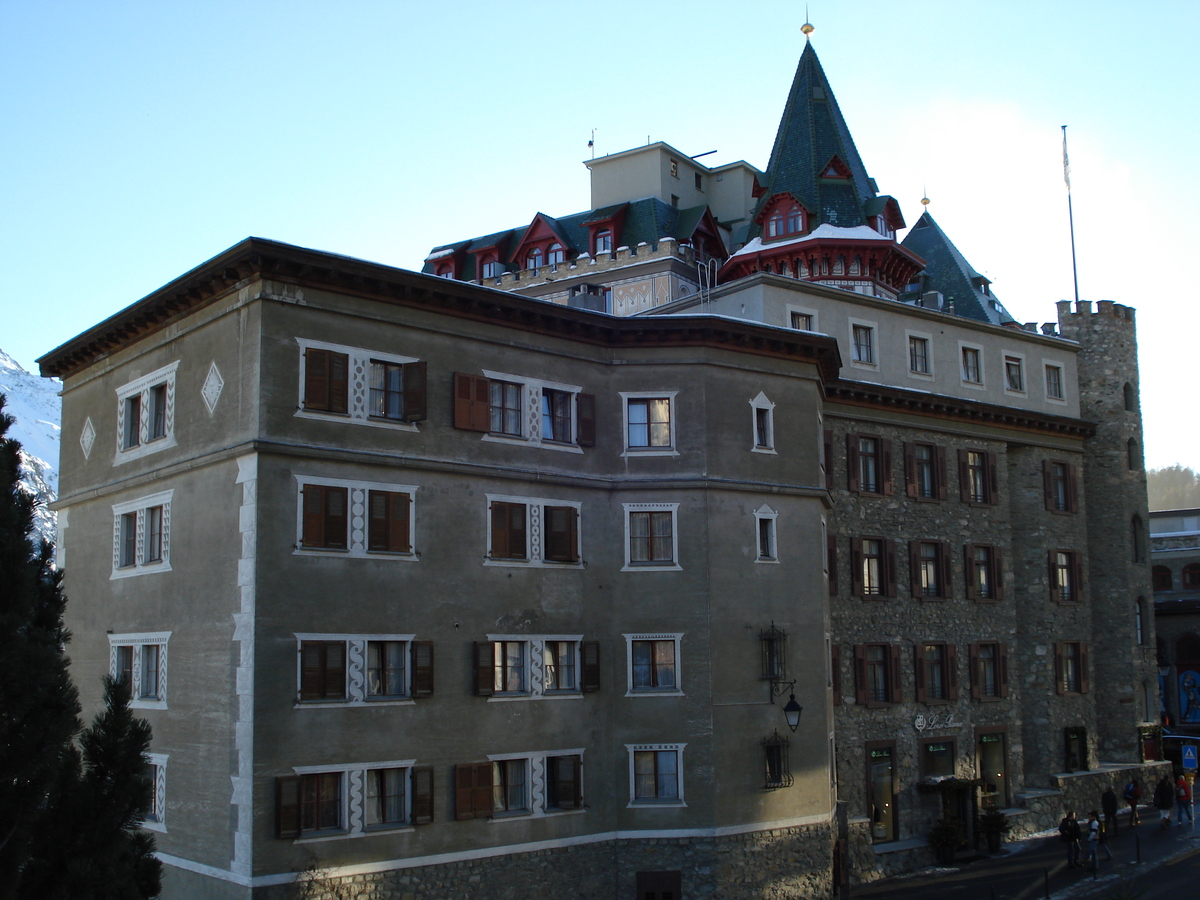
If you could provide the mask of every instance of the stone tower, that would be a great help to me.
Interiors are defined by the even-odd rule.
[[[1153,614],[1148,542],[1148,508],[1139,399],[1135,309],[1103,300],[1094,312],[1090,302],[1058,302],[1060,334],[1081,344],[1078,363],[1081,416],[1096,425],[1095,435],[1084,444],[1083,481],[1088,513],[1088,584],[1092,614],[1092,663],[1097,725],[1095,749],[1103,761],[1131,761],[1139,758],[1137,725],[1157,722]]]

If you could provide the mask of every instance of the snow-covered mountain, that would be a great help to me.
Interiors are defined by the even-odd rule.
[[[6,396],[4,412],[16,418],[15,424],[9,428],[6,436],[19,441],[22,446],[22,482],[38,502],[35,514],[35,525],[40,535],[49,540],[55,540],[55,515],[48,506],[57,496],[60,437],[61,403],[58,394],[62,384],[56,379],[49,379],[31,374],[0,349],[0,393]]]

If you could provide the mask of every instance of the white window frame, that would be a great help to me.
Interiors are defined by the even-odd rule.
[[[906,330],[905,350],[908,358],[906,368],[909,377],[924,381],[933,381],[935,376],[933,345],[933,334],[910,330]],[[913,339],[923,340],[926,344],[926,360],[928,368],[928,372],[920,372],[912,368],[912,362],[911,343]]]
[[[113,548],[111,580],[172,571],[170,555],[171,508],[173,494],[173,489],[112,505],[113,519]],[[145,546],[148,511],[156,507],[162,507],[161,540],[161,559],[150,562],[145,562]],[[122,517],[126,514],[136,514],[136,534],[135,557],[132,565],[121,566],[122,536]]]
[[[168,644],[172,631],[158,632],[108,634],[109,652],[109,673],[114,679],[118,677],[118,647],[132,647],[132,675],[130,687],[131,695],[130,707],[136,709],[167,709],[168,663]],[[140,696],[142,680],[143,648],[148,645],[158,646],[158,693],[156,698],[148,698]]]
[[[167,833],[166,818],[166,773],[169,754],[147,753],[143,754],[147,764],[152,767],[153,776],[151,808],[147,811],[141,824],[143,828],[161,833]]]
[[[958,357],[959,379],[963,386],[973,390],[986,390],[987,381],[985,361],[986,357],[985,351],[982,345],[959,340],[958,345]],[[965,358],[964,351],[973,350],[977,355],[979,366],[979,381],[977,382],[967,380],[964,366]]]
[[[654,744],[627,744],[629,784],[629,801],[626,808],[687,808],[684,789],[683,762],[686,743],[656,743]],[[635,790],[635,771],[634,766],[635,752],[676,752],[676,772],[678,797],[664,800],[655,799],[637,798]]]
[[[849,364],[853,367],[874,370],[879,370],[881,354],[881,348],[879,342],[880,331],[877,322],[855,318],[848,318]],[[855,328],[865,328],[871,331],[871,347],[872,359],[868,361],[856,359]]]
[[[321,832],[311,837],[300,836],[292,841],[297,844],[366,837],[385,833],[390,834],[415,831],[411,822],[412,814],[411,770],[417,763],[416,759],[310,766],[296,766],[291,769],[296,776],[330,774],[339,774],[342,780],[341,788],[343,829],[335,833]],[[406,770],[405,813],[405,823],[392,826],[366,826],[366,804],[367,800],[366,771],[393,768]]]
[[[180,363],[176,361],[117,388],[117,447],[113,465],[120,465],[178,445],[174,431],[176,390],[176,371]],[[150,398],[152,389],[161,385],[165,387],[164,436],[150,440]],[[140,400],[139,443],[126,449],[124,440],[127,401],[136,396]]]
[[[503,702],[537,700],[582,699],[582,645],[584,634],[486,634],[486,640],[494,644],[500,642],[519,642],[524,644],[526,679],[525,690],[520,692],[497,692],[488,696],[487,702]],[[545,644],[554,641],[571,642],[575,643],[575,688],[547,690],[545,686]]]
[[[623,635],[626,641],[627,671],[627,684],[626,697],[666,696],[683,696],[682,681],[681,643],[684,632],[677,633],[628,633]],[[674,641],[675,677],[675,686],[671,688],[634,688],[633,657],[632,646],[635,641],[669,641]]]
[[[579,569],[584,568],[582,502],[486,493],[485,497],[484,518],[485,549],[483,562],[484,566],[515,567],[521,568],[532,567]],[[502,502],[526,506],[526,555],[525,559],[507,558],[492,558],[490,554],[492,546],[492,524],[491,507],[493,502]],[[545,528],[544,528],[546,506],[553,507],[568,507],[577,510],[577,530],[576,534],[578,561],[574,563],[544,559]]]
[[[412,706],[417,703],[411,696],[412,682],[411,643],[416,640],[416,634],[294,633],[296,649],[294,709],[312,709],[342,707]],[[307,642],[345,642],[345,654],[346,686],[344,699],[320,700],[300,700],[302,677],[302,643]],[[404,694],[399,696],[374,697],[368,696],[368,651],[367,644],[374,641],[392,641],[404,643],[406,657]]]
[[[780,564],[777,523],[778,513],[765,504],[754,512],[755,526],[754,532],[756,564]],[[773,555],[767,556],[761,555],[760,529],[763,521],[770,521],[770,549]]]
[[[1045,400],[1050,403],[1062,405],[1067,405],[1067,368],[1063,360],[1042,358],[1042,389]],[[1047,370],[1052,367],[1058,369],[1060,377],[1060,386],[1063,395],[1057,398],[1049,393],[1046,375]]]
[[[748,401],[751,407],[751,452],[776,455],[774,427],[774,412],[775,404],[766,397],[765,393],[760,391],[756,397]],[[767,443],[763,445],[758,445],[758,415],[760,410],[766,410],[766,433]]]
[[[1002,384],[1005,395],[1024,397],[1028,395],[1028,368],[1026,364],[1026,353],[1002,349],[1001,354],[1002,376]],[[1018,364],[1021,382],[1021,388],[1017,390],[1010,387],[1008,375],[1008,365],[1010,361],[1014,361]]]
[[[625,563],[620,572],[648,572],[681,571],[682,567],[679,563],[679,528],[678,515],[679,503],[623,503]],[[672,562],[660,564],[651,563],[645,564],[631,562],[631,540],[630,519],[633,512],[670,512],[672,517]]]
[[[534,445],[549,450],[580,454],[584,452],[577,442],[578,436],[578,396],[584,391],[581,386],[484,369],[482,374],[490,381],[499,381],[518,385],[521,393],[521,436],[490,433],[481,434],[482,441],[522,446]],[[571,417],[570,430],[573,439],[566,443],[542,439],[542,396],[545,389],[568,393],[571,397]]]
[[[676,397],[680,391],[674,390],[657,391],[619,392],[622,401],[623,457],[679,456],[676,433]],[[670,434],[670,447],[631,447],[629,443],[629,425],[628,412],[629,400],[667,399]]]
[[[418,423],[370,416],[370,365],[372,361],[403,365],[419,362],[421,358],[386,353],[368,349],[296,337],[295,340],[299,348],[299,356],[296,417],[327,421],[334,419],[360,425],[400,431],[419,432]],[[348,355],[348,380],[347,413],[333,413],[305,408],[306,354],[307,349],[325,350]]]
[[[525,760],[526,766],[526,782],[528,807],[525,811],[507,812],[487,817],[489,824],[501,824],[509,821],[552,816],[581,814],[586,812],[584,785],[585,750],[581,747],[571,749],[530,751],[514,753],[488,754],[486,758],[491,763]],[[549,808],[548,758],[576,755],[580,760],[580,807],[573,809]]]
[[[820,333],[818,322],[819,322],[817,310],[803,307],[791,304],[785,304],[787,318],[786,325],[793,330],[802,330],[796,329],[792,325],[792,314],[797,313],[803,315],[810,316],[812,321],[812,328],[808,330],[811,333]]]
[[[296,485],[295,540],[292,555],[382,559],[411,562],[419,561],[420,553],[417,547],[415,525],[418,485],[399,484],[303,475],[293,475]],[[347,549],[303,546],[303,489],[307,485],[347,488]],[[408,553],[376,550],[369,550],[369,492],[373,490],[394,493],[407,493],[409,497],[409,533],[410,549]]]

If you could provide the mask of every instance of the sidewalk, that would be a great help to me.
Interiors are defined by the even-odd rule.
[[[1157,810],[1146,806],[1141,810],[1142,824],[1130,830],[1122,814],[1118,835],[1107,843],[1115,859],[1105,860],[1103,850],[1097,879],[1089,865],[1082,869],[1068,869],[1065,848],[1055,831],[1008,844],[995,857],[985,854],[957,863],[953,868],[930,868],[911,874],[850,888],[851,899],[882,898],[889,900],[937,900],[941,898],[980,900],[1058,900],[1096,895],[1102,897],[1123,878],[1128,878],[1200,850],[1200,828],[1172,824],[1167,830],[1160,829]],[[1141,863],[1137,862],[1139,846]]]

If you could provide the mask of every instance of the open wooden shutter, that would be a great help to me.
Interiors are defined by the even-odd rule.
[[[493,642],[474,642],[475,675],[475,694],[483,696],[489,696],[495,693],[494,670],[495,648]]]
[[[319,547],[324,545],[324,495],[322,486],[309,484],[302,488],[302,545],[308,547]]]
[[[406,364],[402,367],[404,418],[408,422],[422,421],[427,418],[427,364],[424,360]]]
[[[918,498],[918,490],[916,470],[915,445],[906,441],[903,445],[905,482],[906,488],[906,495],[911,498]]]
[[[937,494],[938,500],[946,500],[948,496],[948,476],[945,447],[935,446],[934,451],[936,463]]]
[[[1003,599],[1004,594],[1003,587],[1003,562],[1000,547],[992,545],[990,552],[993,570],[992,574],[995,587],[993,599],[998,601]]]
[[[959,696],[958,681],[957,645],[953,643],[948,643],[943,646],[947,680],[947,699],[951,702],[957,701]]]
[[[487,378],[456,373],[454,377],[454,427],[460,429],[485,432],[490,430],[490,384]]]
[[[1078,507],[1076,483],[1076,466],[1067,463],[1066,470],[1067,504],[1068,510],[1073,513],[1078,511]]]
[[[832,432],[826,428],[823,432],[823,445],[825,476],[825,486],[827,490],[832,490],[834,485],[833,439]]]
[[[305,381],[304,408],[313,409],[325,411],[329,409],[329,394],[328,351],[310,348],[304,351],[305,363]]]
[[[900,645],[894,644],[887,645],[890,664],[890,674],[888,686],[890,703],[902,703],[901,681],[902,677],[902,650]]]
[[[551,561],[578,562],[578,511],[573,507],[563,507],[545,506],[543,513],[545,532],[544,558]]]
[[[1054,672],[1055,688],[1056,694],[1060,695],[1064,693],[1063,676],[1063,649],[1062,642],[1054,642]]]
[[[1047,552],[1048,562],[1048,576],[1050,592],[1050,599],[1054,602],[1061,602],[1062,599],[1057,577],[1057,562],[1056,558],[1058,550],[1050,550]]]
[[[847,447],[847,464],[848,490],[856,492],[861,490],[860,478],[861,472],[858,444],[859,436],[855,433],[846,435]]]
[[[577,426],[576,442],[581,446],[586,446],[590,447],[595,445],[596,435],[595,395],[585,393],[581,393],[576,396]]]
[[[851,583],[851,594],[860,598],[864,597],[863,575],[862,539],[851,537],[850,541]]]
[[[434,656],[433,643],[429,641],[413,641],[410,646],[412,678],[411,683],[411,696],[415,698],[432,696],[434,692]]]
[[[434,807],[433,803],[434,787],[434,772],[431,766],[412,767],[411,774],[412,812],[411,823],[415,825],[429,824],[434,821]]]
[[[945,599],[950,599],[954,596],[953,587],[953,572],[951,555],[952,549],[949,542],[939,541],[938,562],[940,570],[939,596]]]
[[[1078,645],[1079,651],[1078,656],[1080,693],[1084,694],[1089,693],[1090,684],[1089,673],[1089,663],[1086,643],[1080,642]]]
[[[976,564],[974,558],[974,544],[964,544],[963,548],[966,595],[968,600],[978,600],[978,580],[975,568]]]
[[[580,644],[581,658],[581,692],[594,692],[600,690],[600,675],[599,642],[585,641]]]
[[[411,495],[405,493],[391,493],[390,498],[390,518],[388,530],[388,550],[396,552],[409,552],[411,548],[411,541],[409,532],[410,510]]]
[[[348,491],[345,487],[322,487],[324,498],[323,542],[320,546],[344,550],[347,546],[348,504]]]
[[[840,706],[842,703],[842,680],[840,658],[840,644],[833,642],[830,647],[831,684],[832,700],[833,706]]]
[[[920,551],[921,541],[909,541],[909,554],[911,595],[912,599],[923,599],[924,594],[921,582],[921,564]]]
[[[867,705],[869,698],[866,658],[867,649],[865,645],[855,645],[853,649],[854,659],[855,689],[855,700],[858,705]]]
[[[561,809],[579,808],[581,801],[581,757],[576,755],[571,756],[551,757],[547,759],[548,778],[553,790],[553,797],[556,807]]]
[[[988,485],[988,496],[987,501],[989,505],[996,505],[999,499],[998,482],[998,465],[997,454],[990,451],[986,453]]]
[[[960,498],[961,502],[967,503],[971,502],[969,469],[968,464],[968,451],[959,448],[957,452],[958,461]]]
[[[827,566],[828,570],[828,591],[830,596],[835,596],[838,592],[837,546],[837,540],[835,534],[829,533],[826,537]]]
[[[925,677],[926,671],[925,645],[917,642],[914,646],[914,676],[916,699],[918,703],[927,703],[927,697]]]
[[[1044,503],[1046,510],[1052,511],[1056,511],[1056,502],[1054,493],[1053,464],[1051,460],[1047,459],[1042,461],[1043,477]]]
[[[879,454],[879,464],[882,470],[879,474],[883,495],[894,495],[894,477],[892,459],[892,443],[890,439],[879,438],[878,442]]]
[[[298,838],[300,834],[300,777],[293,775],[288,776],[279,776],[275,778],[275,801],[276,805],[275,824],[276,838]]]
[[[1070,557],[1072,571],[1073,585],[1075,592],[1075,602],[1084,602],[1085,598],[1084,592],[1083,571],[1082,561],[1084,555],[1079,551],[1073,551]]]
[[[883,539],[882,544],[883,558],[881,562],[881,573],[883,581],[881,595],[885,597],[893,597],[897,596],[896,560],[895,543],[893,539]]]
[[[982,696],[982,677],[979,642],[972,642],[968,645],[969,651],[969,686],[971,699],[980,700]],[[997,660],[997,670],[999,665]]]
[[[1008,661],[1006,643],[998,643],[996,646],[997,668],[998,691],[1000,698],[1008,697]]]

